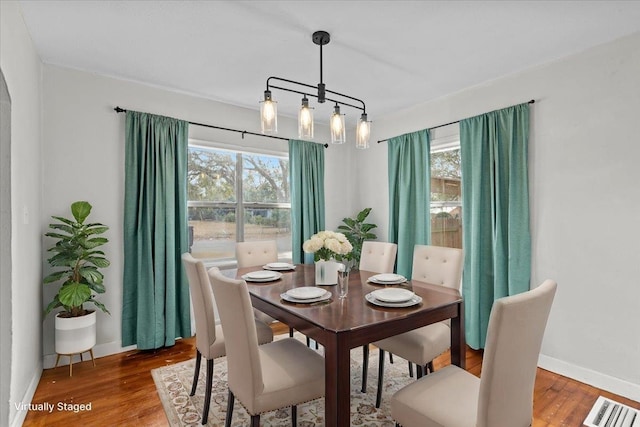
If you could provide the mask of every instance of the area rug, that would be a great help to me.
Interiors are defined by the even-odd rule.
[[[375,399],[377,383],[378,355],[377,350],[372,350],[370,356],[367,393],[361,393],[361,371],[362,351],[360,347],[351,351],[351,425],[366,427],[392,427],[396,424],[391,420],[389,403],[393,392],[415,380],[409,377],[407,363],[402,359],[396,357],[392,365],[387,358],[385,368],[385,380],[381,409],[375,409]],[[189,396],[193,378],[195,359],[152,370],[152,375],[169,423],[172,427],[193,426],[200,426],[203,406],[206,371],[206,363],[203,359],[196,393],[193,397]],[[215,359],[213,386],[210,409],[207,426],[223,426],[225,420],[228,394],[227,383],[227,367],[226,358]],[[317,400],[298,406],[298,427],[324,426],[324,399]],[[261,426],[291,426],[290,408],[266,413],[261,416]],[[234,406],[232,427],[249,426],[250,417],[237,399]]]

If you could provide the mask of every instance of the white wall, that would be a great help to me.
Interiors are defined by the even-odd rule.
[[[9,418],[0,420],[0,425],[19,425],[27,414],[23,411],[16,411],[15,403],[29,403],[39,380],[42,368],[42,356],[41,337],[42,333],[41,276],[40,260],[41,248],[40,219],[41,205],[41,102],[41,64],[25,26],[17,2],[1,1],[0,6],[0,67],[4,74],[12,102],[11,121],[11,197],[12,237],[11,242],[0,242],[4,245],[11,245],[12,267],[11,283],[2,283],[1,286],[11,286],[12,310],[11,318],[6,318],[4,312],[0,321],[3,328],[10,329],[11,341],[11,372],[9,401],[0,403],[9,406]],[[2,387],[7,385],[3,378]]]
[[[533,254],[532,283],[534,287],[548,277],[557,280],[559,287],[547,328],[540,361],[540,366],[640,401],[640,249],[640,190],[636,187],[640,181],[640,141],[637,124],[640,114],[640,33],[556,62],[507,77],[377,120],[373,137],[380,139],[434,126],[534,99],[536,103],[531,106],[530,189]],[[375,200],[385,233],[388,200],[380,196],[386,186],[386,143],[374,144],[374,148],[362,156],[358,171],[360,186],[358,206],[365,206]]]
[[[43,211],[41,221],[42,231],[47,227],[50,215],[69,215],[69,204],[76,200],[87,200],[93,205],[92,220],[111,226],[107,236],[110,241],[105,248],[106,256],[113,263],[105,272],[106,293],[100,297],[110,311],[111,316],[98,312],[98,341],[94,351],[97,357],[121,351],[121,314],[123,255],[124,137],[125,115],[113,112],[114,106],[179,118],[194,122],[204,123],[254,132],[259,132],[258,112],[129,82],[107,78],[88,73],[47,65],[44,69],[43,125]],[[326,150],[325,160],[331,173],[325,178],[327,207],[327,226],[335,227],[341,218],[352,214],[348,179],[350,151],[348,147],[333,145]],[[212,141],[224,144],[228,147],[245,148],[251,147],[270,152],[288,153],[288,142],[248,135],[243,140],[240,134],[190,125],[190,137],[202,141]],[[46,367],[53,366],[54,345],[53,334],[53,316],[45,320],[43,341]],[[278,136],[293,137],[297,136],[297,122],[280,118]],[[315,130],[320,134],[319,141],[328,141],[328,132],[320,127]],[[50,300],[53,290],[45,291],[43,305]],[[45,274],[49,271],[44,254],[42,260]],[[45,247],[52,243],[45,239]]]

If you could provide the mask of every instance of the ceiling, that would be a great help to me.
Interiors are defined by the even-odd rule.
[[[617,38],[640,31],[640,1],[235,1],[60,1],[20,0],[25,21],[43,62],[151,85],[258,110],[268,76],[278,76],[314,85],[319,82],[319,47],[312,42],[311,35],[315,30],[327,30],[331,35],[331,42],[323,48],[324,64],[324,81],[328,89],[365,100],[370,120],[419,104],[602,44]],[[296,116],[301,96],[273,90],[281,114]],[[317,106],[316,118],[330,111],[332,105]],[[352,120],[359,117],[360,111],[346,108],[342,110]]]

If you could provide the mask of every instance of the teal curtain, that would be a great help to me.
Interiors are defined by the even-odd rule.
[[[181,264],[181,254],[188,251],[187,196],[186,188],[187,174],[188,123],[176,119],[129,111],[126,116],[126,131],[124,219],[124,257],[122,335],[123,346],[137,345],[138,349],[152,349],[173,345],[177,337],[191,337],[189,289],[187,280]]]
[[[460,132],[463,203],[463,247],[465,251],[463,286],[467,343],[475,349],[484,348],[489,315],[495,299],[523,292],[529,289],[531,266],[531,241],[529,224],[528,167],[529,104],[522,104],[460,121]]]
[[[418,244],[430,244],[430,142],[428,129],[391,138],[388,142],[389,204],[389,241],[398,244],[397,253],[396,272],[411,278],[414,246]]]
[[[313,263],[313,254],[305,254],[302,249],[302,244],[312,235],[324,229],[325,225],[324,165],[324,148],[322,144],[299,140],[289,140],[289,161],[291,209],[292,243],[292,258],[294,263]]]

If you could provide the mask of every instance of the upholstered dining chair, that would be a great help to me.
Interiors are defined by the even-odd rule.
[[[269,240],[265,241],[252,241],[238,242],[236,243],[235,252],[238,268],[241,268],[255,266],[262,266],[269,263],[278,261],[278,254],[277,245],[275,240]]]
[[[401,389],[394,394],[391,401],[391,414],[397,426],[410,427],[432,427],[436,426],[461,427],[530,426],[532,422],[533,392],[541,343],[557,286],[553,280],[546,280],[538,287],[523,293],[498,299],[494,303],[490,315],[480,378],[454,365],[447,366]]]
[[[384,375],[384,355],[386,351],[405,359],[410,363],[415,363],[417,368],[416,377],[421,378],[424,372],[433,371],[433,359],[450,348],[450,321],[442,321],[373,343],[379,350],[378,381],[376,401],[376,407],[380,408]],[[462,249],[425,245],[415,245],[414,250],[412,273],[412,280],[420,281],[460,290],[463,262],[463,253]]]
[[[195,318],[196,330],[196,359],[193,382],[190,396],[194,396],[197,386],[202,356],[207,360],[207,368],[204,406],[202,416],[202,424],[207,424],[211,395],[214,363],[214,359],[225,356],[225,339],[221,325],[216,326],[215,315],[215,306],[213,293],[206,270],[201,260],[195,259],[190,253],[186,253],[181,256],[188,279]],[[270,327],[263,322],[254,319],[257,343],[264,344],[273,340],[273,333]]]
[[[397,244],[388,242],[368,241],[364,241],[362,247],[359,268],[360,270],[378,273],[393,273],[396,259],[397,249]],[[367,386],[367,376],[369,357],[369,345],[367,344],[362,347],[363,352],[362,375],[362,379],[361,392],[365,394]]]
[[[218,305],[222,326],[226,339],[229,396],[225,426],[231,427],[232,414],[235,398],[239,400],[250,415],[252,427],[259,426],[261,413],[292,406],[292,425],[295,427],[297,422],[297,405],[324,396],[324,384],[325,380],[324,359],[321,355],[293,338],[286,338],[260,346],[257,341],[249,292],[245,281],[227,278],[215,269],[209,269],[209,276]]]
[[[278,255],[277,244],[275,240],[267,240],[265,241],[248,241],[236,243],[235,252],[237,264],[238,268],[261,266],[278,261]],[[254,308],[254,314],[256,318],[266,323],[274,323],[276,319]],[[289,335],[293,338],[293,329],[289,327]]]

